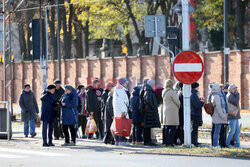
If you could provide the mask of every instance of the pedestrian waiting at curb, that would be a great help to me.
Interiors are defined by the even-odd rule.
[[[229,93],[227,94],[228,106],[228,112],[229,130],[228,135],[226,141],[226,145],[231,148],[232,146],[230,143],[233,136],[235,136],[235,140],[234,147],[240,147],[240,130],[239,119],[241,119],[240,110],[239,99],[240,101],[240,95],[235,84],[231,84],[229,87]]]
[[[212,95],[211,101],[214,107],[214,112],[212,116],[212,122],[214,126],[213,143],[213,145],[212,146],[216,148],[221,148],[221,146],[219,144],[220,133],[222,125],[227,123],[227,122],[226,103],[224,99],[224,96],[221,91],[220,85],[217,83],[213,83],[211,87],[211,91]]]
[[[61,86],[61,81],[59,80],[55,80],[54,83],[56,87],[54,95],[55,97],[56,102],[58,102],[58,105],[57,103],[54,107],[55,115],[54,134],[55,140],[59,140],[60,136],[62,138],[64,138],[61,122],[61,106],[59,102],[60,102],[61,99],[65,92],[63,88]]]
[[[81,126],[82,134],[81,138],[86,138],[85,132],[87,121],[87,113],[85,107],[85,102],[86,96],[85,89],[84,85],[80,85],[77,87],[78,93],[77,91],[78,99],[78,104],[77,108],[78,112],[78,126],[79,124],[78,128],[80,128]]]
[[[29,84],[25,84],[19,99],[19,103],[21,110],[21,119],[23,123],[24,121],[24,133],[25,137],[28,137],[29,131],[32,138],[36,136],[35,127],[35,120],[37,117],[37,113],[38,115],[39,111],[37,103],[35,96],[31,90],[30,88],[31,88]]]
[[[179,124],[179,114],[180,102],[178,98],[178,96],[176,92],[173,88],[173,84],[172,80],[169,79],[165,81],[165,88],[162,93],[163,101],[163,121],[164,129],[163,133],[165,133],[164,143],[166,143],[166,146],[174,146],[174,141],[176,133],[176,128]]]
[[[202,107],[203,107],[205,103],[204,104],[204,99],[203,97],[199,97],[199,84],[196,82],[191,85],[191,87],[192,87],[190,99],[191,107],[191,115],[192,133],[191,132],[192,140],[192,144],[196,146],[198,146],[199,145],[198,140],[198,129],[202,124]]]
[[[55,85],[50,85],[46,88],[48,89],[44,91],[40,99],[42,103],[41,112],[41,119],[43,122],[42,130],[43,144],[44,147],[52,146],[56,146],[52,143],[52,137],[55,120],[55,114],[54,107],[56,102],[54,94],[56,87]],[[49,142],[47,142],[47,135],[49,139]],[[49,130],[48,128],[49,126]]]
[[[78,127],[77,119],[78,113],[77,109],[78,101],[77,93],[75,89],[70,85],[65,85],[65,93],[63,97],[62,98],[61,104],[62,106],[62,120],[63,130],[65,138],[65,143],[61,146],[75,146],[76,142],[76,130]],[[71,137],[71,141],[70,143],[69,136],[69,131],[70,129]]]

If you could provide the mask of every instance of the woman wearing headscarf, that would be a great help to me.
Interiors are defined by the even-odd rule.
[[[241,119],[240,110],[239,99],[240,101],[240,95],[235,84],[231,84],[229,87],[229,92],[227,95],[228,103],[228,107],[229,115],[228,113],[229,126],[229,130],[226,142],[226,144],[228,147],[232,147],[232,145],[230,145],[231,140],[234,135],[235,137],[235,142],[234,146],[236,147],[240,147],[240,130],[239,119]],[[231,116],[230,111],[236,112],[236,115],[232,115]]]
[[[180,102],[176,93],[174,89],[173,91],[173,84],[172,80],[169,79],[165,81],[165,84],[164,89],[162,93],[163,101],[163,124],[165,127],[164,134],[165,132],[165,139],[166,146],[173,146],[174,144],[174,140],[175,136],[176,128],[179,124],[179,114]]]

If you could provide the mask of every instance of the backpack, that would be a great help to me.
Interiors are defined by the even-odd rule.
[[[210,115],[212,116],[214,112],[214,107],[212,103],[210,101],[208,104],[207,102],[204,106],[205,112]]]

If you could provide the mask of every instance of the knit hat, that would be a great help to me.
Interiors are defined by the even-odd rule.
[[[122,86],[129,81],[125,78],[120,78],[118,81]]]
[[[153,88],[154,88],[155,81],[153,79],[149,79],[147,82],[147,84]]]
[[[219,92],[220,86],[220,84],[216,83],[212,83],[211,87],[211,91],[214,92],[212,93]]]
[[[61,81],[60,80],[56,80],[55,79],[54,84],[61,84]]]
[[[224,89],[228,89],[229,88],[229,84],[226,84],[224,87]]]
[[[73,90],[73,87],[70,85],[65,85],[64,88],[69,90]]]
[[[230,92],[235,88],[236,88],[238,87],[234,84],[231,84],[228,89],[229,89],[229,93]]]
[[[32,87],[28,84],[26,84],[25,83],[24,88],[28,87]]]
[[[192,89],[194,89],[198,87],[199,87],[199,83],[196,82],[191,85]]]
[[[173,89],[173,83],[171,79],[167,79],[165,82],[165,88],[169,88]]]
[[[57,87],[54,85],[48,85],[47,88],[48,90],[55,89]]]
[[[77,88],[77,90],[82,90],[80,89],[84,88],[84,85],[79,85]]]

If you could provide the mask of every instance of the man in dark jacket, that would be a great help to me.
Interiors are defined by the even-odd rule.
[[[114,116],[113,107],[112,100],[113,102],[113,90],[111,90],[108,95],[108,98],[106,102],[104,115],[105,125],[104,132],[105,130],[104,143],[107,144],[114,144],[114,139],[113,137],[110,129],[113,121]]]
[[[93,85],[89,85],[87,88],[86,99],[86,104],[85,102],[86,108],[86,109],[89,115],[94,117],[94,119],[96,123],[98,130],[98,132],[96,132],[96,138],[98,139],[100,133],[100,137],[103,138],[103,126],[101,118],[101,93],[99,85],[99,81],[97,80],[96,79],[93,83]],[[92,134],[89,134],[88,138],[92,138]]]
[[[24,89],[21,94],[19,99],[19,103],[21,110],[21,119],[24,123],[24,133],[25,137],[28,137],[29,131],[29,123],[30,125],[30,133],[31,137],[32,137],[36,136],[35,127],[35,120],[37,116],[35,115],[39,113],[39,111],[37,103],[35,96],[31,90],[30,91],[30,86],[29,84],[25,84],[24,87]]]
[[[55,100],[54,94],[56,86],[54,85],[50,85],[46,88],[48,89],[43,93],[41,98],[42,106],[41,110],[42,110],[41,116],[41,120],[43,121],[42,135],[43,139],[43,146],[46,147],[50,146],[54,146],[54,144],[52,142],[52,137],[55,120],[55,114],[53,108],[55,104],[56,101]],[[48,137],[49,139],[49,143],[47,143],[47,131],[49,125]]]
[[[141,88],[137,86],[133,88],[132,95],[130,99],[132,113],[133,127],[133,142],[136,144],[142,144],[142,137],[144,117],[143,116],[139,111],[140,97],[139,95]]]
[[[198,129],[199,125],[202,121],[202,107],[203,107],[205,103],[204,102],[204,98],[199,98],[198,95],[199,85],[196,81],[196,83],[194,83],[190,86],[192,87],[190,101],[191,99],[191,120],[193,129],[192,130],[192,144],[195,144],[193,145],[198,146]]]
[[[62,130],[61,119],[61,107],[59,104],[59,103],[54,107],[55,113],[55,118],[54,133],[55,140],[59,140],[59,137],[64,138]],[[61,81],[59,80],[55,80],[54,83],[56,87],[54,95],[55,97],[55,101],[57,102],[61,102],[60,101],[64,93],[64,89],[61,86]]]
[[[145,105],[144,120],[144,145],[147,145],[152,146],[156,144],[152,142],[151,137],[151,128],[159,128],[161,127],[159,119],[158,109],[158,105],[154,90],[153,90],[155,82],[151,79],[149,80],[148,80],[146,85],[145,88],[145,94],[143,98],[143,101]]]

